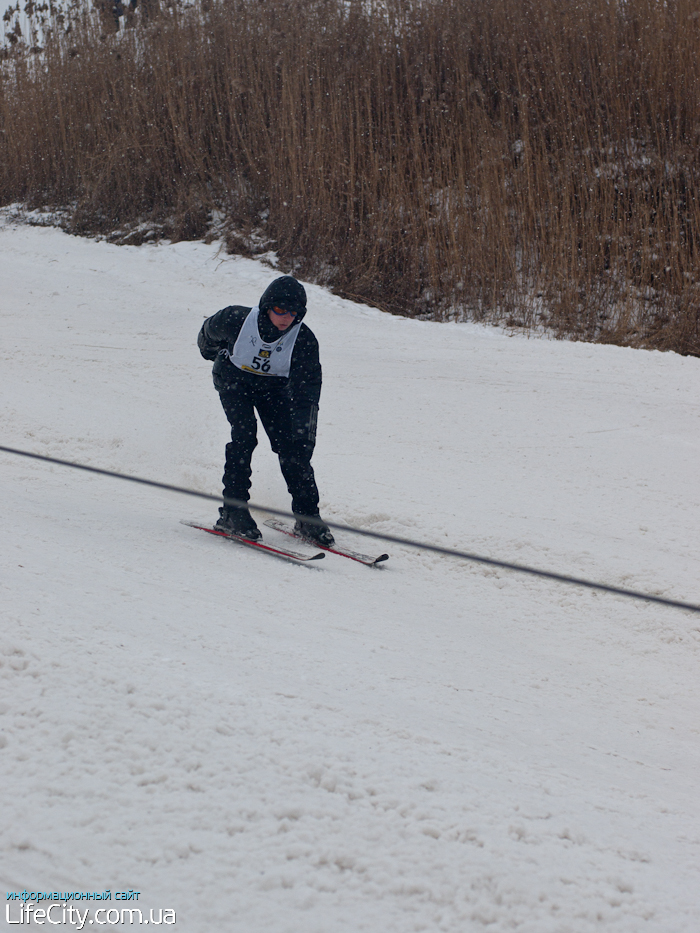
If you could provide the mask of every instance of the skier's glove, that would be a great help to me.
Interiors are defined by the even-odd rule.
[[[296,412],[293,421],[293,434],[294,440],[304,443],[313,447],[315,445],[316,437],[318,410],[318,405],[312,405],[309,408]]]

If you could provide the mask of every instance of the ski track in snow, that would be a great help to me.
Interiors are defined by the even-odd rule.
[[[531,933],[696,933],[700,928],[700,825],[697,784],[700,767],[700,622],[696,616],[391,546],[389,564],[373,571],[329,554],[318,565],[294,566],[183,527],[178,519],[214,520],[213,504],[0,454],[0,618],[0,768],[4,818],[0,826],[0,875],[6,891],[140,890],[139,907],[174,908],[179,930],[284,933],[480,931]],[[315,465],[325,517],[699,603],[700,360],[669,354],[523,338],[476,325],[442,325],[393,318],[309,287],[308,323],[320,339],[324,377]],[[216,245],[115,246],[9,222],[0,227],[2,444],[217,493],[228,426],[194,341],[203,318],[230,303],[254,303],[276,273],[258,262],[218,254]],[[288,496],[264,434],[254,458],[253,501],[287,509]],[[386,550],[385,544],[364,539],[354,543],[362,550]]]

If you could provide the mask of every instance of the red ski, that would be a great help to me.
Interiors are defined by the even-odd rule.
[[[326,556],[322,550],[312,555],[293,550],[270,545],[261,540],[255,541],[214,528],[191,521],[181,520],[182,524],[244,545],[253,548],[270,553],[278,557],[298,562],[305,562],[322,559]]]
[[[265,520],[265,525],[297,539],[314,545],[322,548],[322,550],[357,561],[368,566],[373,566],[389,559],[389,555],[385,553],[375,557],[342,547],[336,544],[330,547],[326,547],[316,542],[311,541],[296,533],[292,524],[276,518]]]

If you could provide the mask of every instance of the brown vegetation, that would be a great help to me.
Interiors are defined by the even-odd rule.
[[[147,220],[174,239],[204,237],[214,212],[224,219],[231,249],[276,249],[283,268],[394,312],[440,318],[500,320],[511,326],[545,326],[562,336],[700,353],[700,8],[697,0],[368,0],[201,0],[193,6],[152,0],[124,17],[133,28],[112,29],[110,7],[100,15],[75,0],[69,9],[29,6],[31,32],[23,35],[9,16],[0,80],[0,202],[71,207],[71,229],[84,232],[126,232]]]

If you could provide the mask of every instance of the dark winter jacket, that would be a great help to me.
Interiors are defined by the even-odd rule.
[[[232,352],[242,326],[251,309],[243,306],[228,306],[205,320],[198,337],[198,345],[203,358],[214,361],[213,372],[214,385],[219,392],[242,382],[262,392],[281,391],[290,396],[296,412],[304,414],[319,403],[322,379],[318,342],[310,329],[301,322],[306,310],[306,296],[303,288],[293,277],[285,276],[274,281],[260,299],[259,329],[261,338],[270,343],[282,335],[269,320],[267,311],[273,305],[298,312],[292,327],[300,328],[293,352],[289,377],[261,376],[239,369],[231,363],[228,354]]]

